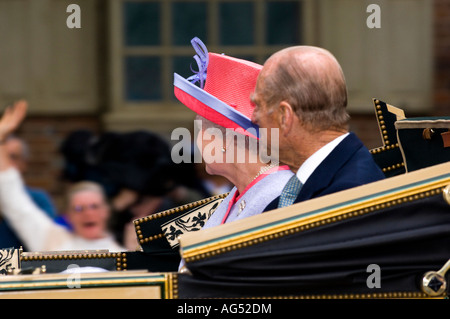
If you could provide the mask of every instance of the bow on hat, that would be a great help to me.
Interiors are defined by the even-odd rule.
[[[190,76],[187,80],[194,84],[197,82],[200,82],[200,86],[203,90],[204,86],[204,82],[206,79],[206,73],[209,61],[209,58],[207,49],[203,42],[197,37],[195,37],[190,41],[193,47],[197,54],[193,57],[197,63],[199,71],[196,71],[190,68],[194,75]]]

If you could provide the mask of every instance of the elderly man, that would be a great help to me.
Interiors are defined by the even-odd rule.
[[[282,195],[267,206],[266,211],[357,186],[385,178],[383,174],[364,145],[353,133],[349,132],[349,116],[346,110],[347,94],[345,79],[340,65],[331,53],[323,49],[309,46],[296,46],[279,51],[268,59],[259,75],[254,93],[251,98],[256,107],[251,120],[262,128],[279,128],[279,141],[272,141],[269,134],[262,138],[267,144],[278,143],[280,161],[287,164],[295,174],[286,185]]]

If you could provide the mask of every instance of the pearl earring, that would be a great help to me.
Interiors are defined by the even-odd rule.
[[[226,151],[225,146],[224,148],[223,146],[221,150],[224,154]]]

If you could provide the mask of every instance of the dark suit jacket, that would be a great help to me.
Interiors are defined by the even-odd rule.
[[[384,179],[384,175],[373,159],[367,148],[363,144],[354,133],[350,133],[345,139],[338,144],[335,148],[314,171],[303,186],[295,202],[296,203],[317,197],[333,193],[379,180]],[[265,211],[276,209],[278,205],[279,198],[277,198],[266,207]]]

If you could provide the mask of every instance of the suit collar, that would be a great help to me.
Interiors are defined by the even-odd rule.
[[[303,184],[307,181],[309,177],[315,170],[323,161],[334,149],[341,142],[351,133],[345,133],[336,138],[322,147],[309,157],[304,162],[300,167],[296,174],[298,178]]]
[[[326,188],[339,170],[354,154],[357,150],[363,146],[362,142],[358,139],[354,133],[350,133],[347,137],[338,144],[334,149],[322,162],[314,171],[303,186],[296,202],[311,198],[316,192]]]

